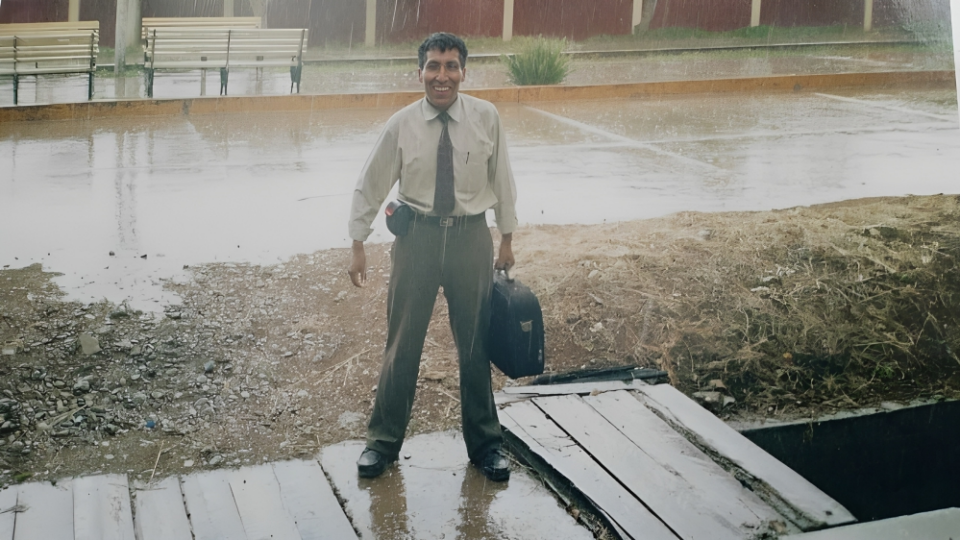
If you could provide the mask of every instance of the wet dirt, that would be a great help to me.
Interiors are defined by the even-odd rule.
[[[602,225],[524,226],[516,233],[517,278],[534,288],[544,307],[550,372],[627,364],[649,365],[669,372],[673,383],[728,418],[773,417],[786,420],[885,402],[960,398],[960,327],[955,260],[960,256],[960,198],[948,195],[864,200],[768,212],[682,213],[662,218]],[[86,305],[66,301],[39,267],[0,270],[1,411],[0,483],[117,471],[139,478],[313,455],[326,445],[363,438],[378,376],[384,336],[388,246],[376,243],[368,248],[368,285],[354,289],[345,273],[350,251],[336,248],[293,257],[278,265],[219,263],[191,266],[186,282],[167,284],[184,302],[160,316],[105,303]],[[459,422],[456,358],[443,303],[438,302],[427,337],[409,435],[457,429]],[[495,372],[494,389],[517,383]],[[102,351],[84,354],[91,336]]]

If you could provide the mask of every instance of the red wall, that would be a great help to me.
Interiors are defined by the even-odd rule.
[[[304,21],[308,21],[309,36],[308,45],[315,46],[331,43],[354,44],[363,44],[365,38],[366,0],[287,0],[282,2],[276,1],[270,3],[267,15],[267,24],[272,28],[303,28]],[[250,15],[249,7],[243,7],[243,16]]]
[[[496,37],[502,35],[503,15],[503,0],[377,0],[377,30],[378,40],[392,43],[421,41],[431,33],[441,31],[472,37]]]
[[[680,27],[701,29],[711,31],[727,31],[749,26],[751,17],[752,0],[658,0],[654,16],[650,26],[651,29]],[[769,0],[765,0],[763,5],[765,9]]]
[[[0,24],[17,23],[52,22],[67,21],[69,0],[3,0],[0,4]]]
[[[597,35],[614,35],[631,33],[632,12],[633,0],[595,0],[591,1],[573,0],[516,0],[514,4],[514,17],[513,36],[533,36],[540,35],[578,40]],[[500,36],[503,27],[495,34]]]
[[[762,25],[785,27],[804,26],[832,26],[836,25],[863,26],[864,8],[864,0],[763,0],[760,21]]]
[[[951,19],[949,0],[875,0],[874,7],[874,27],[908,25],[919,22],[941,22],[949,27]]]
[[[377,34],[379,42],[416,43],[432,32],[446,31],[469,37],[497,37],[501,35],[503,20],[503,0],[377,0]],[[515,0],[513,35],[518,36],[546,35],[577,40],[601,34],[630,34],[633,0]],[[272,0],[269,5],[267,24],[271,27],[303,27],[305,20],[310,30],[309,44],[313,46],[329,43],[363,43],[365,35],[366,0]],[[658,0],[651,28],[684,27],[716,31],[731,30],[749,25],[751,0]],[[760,24],[778,26],[863,25],[863,0],[763,0]],[[874,0],[874,27],[931,23],[950,24],[949,0]],[[69,0],[1,0],[0,5],[0,23],[67,21]],[[140,0],[143,17],[220,16],[223,12],[223,0]],[[112,47],[114,42],[116,0],[81,0],[80,20],[100,20],[100,46]],[[252,12],[247,0],[235,0],[237,16],[250,16]]]

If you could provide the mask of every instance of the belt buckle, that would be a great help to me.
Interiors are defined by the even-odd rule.
[[[444,227],[448,227],[453,226],[455,222],[455,218],[453,216],[450,216],[446,217],[441,217],[439,220],[439,226]]]

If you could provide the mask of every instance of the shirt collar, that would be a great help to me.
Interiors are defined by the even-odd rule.
[[[446,111],[450,118],[459,123],[464,116],[463,105],[463,101],[460,95],[458,95],[457,99]],[[423,98],[421,107],[425,120],[429,121],[434,119],[442,112],[436,108],[425,98]]]

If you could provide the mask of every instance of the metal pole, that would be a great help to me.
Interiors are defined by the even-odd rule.
[[[503,26],[502,37],[502,41],[511,41],[513,33],[514,9],[514,0],[504,0]]]

